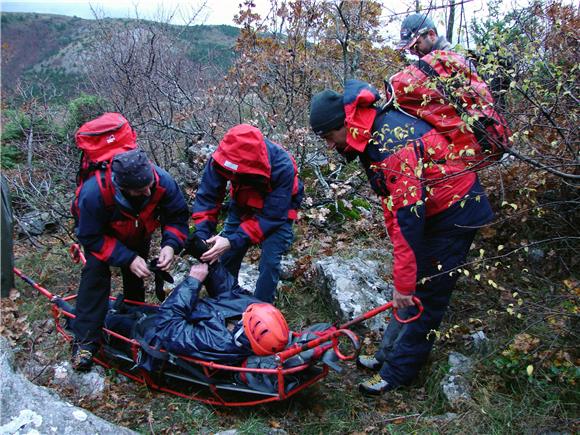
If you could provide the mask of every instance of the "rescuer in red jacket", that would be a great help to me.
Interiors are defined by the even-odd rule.
[[[425,122],[390,107],[377,107],[378,93],[370,84],[357,80],[347,80],[343,95],[329,89],[316,94],[311,101],[310,123],[315,133],[327,142],[329,149],[334,149],[349,160],[359,158],[374,191],[381,197],[386,227],[394,248],[393,284],[393,299],[395,307],[410,315],[417,314],[411,296],[416,295],[425,307],[420,319],[402,326],[394,320],[390,322],[379,350],[375,356],[359,356],[358,364],[380,372],[358,386],[363,394],[380,394],[411,382],[417,375],[433,346],[434,336],[431,331],[437,330],[448,307],[452,291],[459,274],[452,272],[464,262],[478,227],[488,223],[493,217],[489,202],[474,172],[466,169],[462,161],[446,159],[449,141]]]
[[[101,330],[108,308],[108,300],[111,288],[111,266],[121,267],[124,294],[127,299],[144,302],[145,294],[144,279],[152,274],[146,261],[149,251],[152,234],[157,228],[161,227],[161,245],[157,265],[161,270],[168,271],[176,254],[181,250],[187,237],[189,213],[187,204],[177,184],[167,172],[151,163],[145,152],[138,148],[115,156],[111,164],[112,182],[106,192],[100,187],[103,183],[98,180],[100,172],[85,181],[79,194],[78,203],[79,213],[76,234],[85,251],[86,263],[82,271],[76,305],[76,317],[71,324],[74,335],[72,363],[75,369],[81,371],[89,370],[92,365],[92,356],[97,349],[101,334]],[[106,205],[105,197],[112,197],[111,206]],[[87,123],[78,130],[81,130],[91,123]]]
[[[211,248],[200,258],[206,262],[215,262],[219,257],[227,269],[237,279],[242,260],[251,245],[260,244],[262,249],[259,266],[259,276],[254,295],[264,302],[273,302],[279,278],[281,257],[289,248],[293,240],[292,226],[303,196],[303,183],[299,180],[296,164],[291,154],[282,147],[263,137],[258,128],[242,123],[230,129],[208,161],[195,198],[192,217],[195,223],[197,236],[207,241]],[[230,186],[230,199],[228,213],[222,232],[216,234],[218,218],[226,192],[228,181]]]

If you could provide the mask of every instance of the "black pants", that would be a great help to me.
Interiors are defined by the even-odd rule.
[[[401,324],[393,318],[387,328],[380,348],[374,357],[383,363],[380,373],[381,377],[396,386],[408,384],[415,379],[420,369],[426,361],[435,341],[435,335],[449,306],[451,295],[460,274],[456,271],[450,276],[449,272],[464,264],[476,232],[475,230],[452,236],[426,236],[423,245],[424,249],[418,260],[418,278],[433,277],[425,283],[418,283],[415,294],[422,302],[424,309],[422,316],[417,320],[408,324]],[[416,307],[409,307],[401,310],[399,314],[404,318],[411,317],[417,313]]]
[[[87,252],[85,265],[81,274],[81,280],[77,295],[75,312],[76,316],[72,323],[72,329],[77,342],[90,346],[96,346],[101,337],[101,329],[109,307],[109,299],[111,288],[111,274],[109,265]],[[121,268],[125,300],[144,301],[145,297],[144,279],[139,278],[130,271],[128,266]],[[136,252],[143,258],[147,258],[149,247],[148,243]]]

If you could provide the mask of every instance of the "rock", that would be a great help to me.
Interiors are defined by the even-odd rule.
[[[85,410],[75,407],[69,403],[62,401],[58,395],[46,388],[35,385],[14,371],[12,364],[14,356],[12,350],[5,338],[0,337],[0,434],[57,434],[68,435],[86,433],[106,435],[127,434],[137,434],[129,429],[117,426],[102,419]]]
[[[473,364],[472,359],[457,352],[450,352],[448,359],[448,362],[450,366],[449,374],[458,375],[466,375],[471,373]]]
[[[106,385],[104,369],[100,366],[95,366],[88,372],[84,373],[80,373],[73,370],[70,362],[66,361],[53,366],[54,374],[52,382],[56,385],[72,389],[80,397],[95,399],[102,397]]]
[[[250,264],[243,261],[238,275],[238,282],[241,287],[247,290],[252,293],[255,291],[256,285],[259,275],[258,266],[255,264]]]
[[[24,214],[18,221],[18,234],[26,236],[37,236],[43,234],[46,230],[56,226],[56,221],[49,212],[34,211]]]
[[[206,162],[210,155],[216,150],[217,146],[215,145],[204,143],[197,143],[192,145],[187,148],[187,156],[190,161],[200,162],[201,161]]]
[[[480,354],[484,354],[488,351],[489,347],[489,340],[483,331],[477,331],[469,336],[471,346],[475,352]]]
[[[449,362],[450,368],[448,373],[441,382],[442,391],[452,408],[456,409],[461,407],[462,405],[471,401],[471,389],[468,377],[472,369],[472,359],[456,352],[451,352],[449,356]]]
[[[391,264],[390,259],[383,259],[388,254],[384,253],[382,262],[373,260],[361,258],[346,259],[339,257],[326,257],[314,262],[315,274],[314,281],[320,291],[328,297],[338,317],[343,321],[352,319],[376,307],[384,304],[391,300],[393,288],[392,284],[384,281],[379,276],[385,272],[381,268]],[[369,328],[383,330],[386,326],[385,315],[377,315],[365,323]]]
[[[294,280],[294,271],[296,267],[296,259],[292,256],[289,255],[282,257],[281,264],[280,279],[284,281],[290,281]]]
[[[173,166],[168,169],[168,171],[177,182],[182,189],[189,186],[197,186],[201,178],[201,173],[193,167],[184,162],[179,162]]]

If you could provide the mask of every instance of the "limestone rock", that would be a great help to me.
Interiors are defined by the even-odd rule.
[[[57,394],[46,388],[35,385],[14,370],[12,364],[14,356],[12,350],[5,338],[0,337],[0,434],[56,434],[63,435],[84,434],[119,435],[137,433],[128,429],[114,425],[98,417],[87,411],[61,400]]]
[[[320,291],[328,297],[339,319],[346,321],[354,318],[376,307],[384,304],[391,300],[393,288],[392,284],[385,281],[380,277],[384,272],[385,265],[390,265],[390,259],[379,261],[357,257],[350,259],[332,256],[323,258],[314,262],[315,272],[315,283]],[[372,329],[384,330],[386,326],[385,316],[390,313],[380,314],[366,321],[366,325]]]

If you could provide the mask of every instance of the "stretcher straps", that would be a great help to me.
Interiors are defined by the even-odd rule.
[[[141,339],[137,339],[140,345],[142,350],[153,358],[168,362],[186,371],[200,381],[210,384],[215,384],[216,381],[205,375],[199,370],[193,367],[192,365],[185,362],[178,357],[168,352],[157,349],[152,347],[147,343]]]

